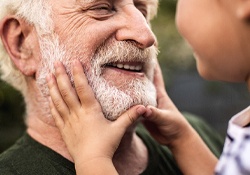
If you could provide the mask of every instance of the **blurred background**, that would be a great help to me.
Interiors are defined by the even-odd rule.
[[[176,1],[172,0],[161,0],[158,16],[153,20],[152,25],[153,30],[158,38],[160,54],[159,55],[159,60],[164,76],[167,91],[169,95],[180,110],[192,113],[197,115],[204,119],[205,121],[221,134],[225,135],[228,120],[235,114],[249,105],[250,97],[246,85],[242,84],[238,84],[215,82],[209,82],[202,79],[197,73],[195,60],[192,55],[192,52],[187,44],[180,36],[175,26],[175,15]],[[14,89],[0,80],[0,153],[16,141],[22,134],[25,129],[25,126],[23,120],[25,108],[22,96]]]

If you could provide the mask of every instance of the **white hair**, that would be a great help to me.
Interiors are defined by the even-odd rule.
[[[30,24],[34,26],[40,38],[40,39],[49,34],[52,34],[54,28],[51,14],[51,10],[49,5],[48,0],[0,0],[0,8],[1,6],[0,15],[0,19],[9,14],[14,15],[23,19]],[[12,62],[0,39],[0,70],[1,78],[8,83],[21,92],[25,97],[27,92],[27,86],[24,75],[18,70]],[[152,0],[149,2],[148,11],[149,11],[148,20],[150,20],[156,15],[157,11],[158,4],[158,0]]]
[[[146,20],[150,20],[149,21],[153,19],[157,14],[157,13],[159,2],[158,0],[151,0],[147,3],[149,3],[148,10],[148,19]]]
[[[0,19],[4,18],[7,15],[15,15],[23,19],[31,25],[33,25],[40,36],[48,34],[53,30],[53,24],[52,19],[50,15],[51,10],[50,9],[48,3],[45,3],[46,0],[1,0],[0,3],[1,10],[0,11]],[[0,41],[0,68],[1,78],[8,83],[21,92],[25,96],[27,89],[27,85],[25,81],[24,76],[15,66],[12,62],[8,54],[5,49],[1,40]]]

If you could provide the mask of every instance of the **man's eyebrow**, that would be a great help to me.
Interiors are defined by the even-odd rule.
[[[98,1],[96,0],[77,0],[78,2],[85,3],[92,3]]]
[[[151,3],[155,1],[156,0],[134,0],[135,3]]]
[[[135,5],[136,4],[140,4],[143,3],[143,4],[148,2],[146,1],[148,0],[134,0]]]
[[[134,4],[137,4],[149,6],[153,5],[158,4],[158,0],[134,0]]]
[[[76,4],[80,5],[81,6],[87,6],[91,4],[93,4],[99,1],[97,0],[76,0]]]

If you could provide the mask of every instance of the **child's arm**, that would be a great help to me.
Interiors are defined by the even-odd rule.
[[[104,118],[100,105],[95,98],[91,88],[88,84],[80,62],[77,62],[72,66],[75,89],[72,87],[63,65],[58,61],[55,65],[55,76],[51,75],[47,79],[51,97],[50,105],[52,114],[54,118],[56,125],[59,129],[69,151],[75,163],[75,167],[78,174],[118,174],[112,162],[113,155],[119,145],[121,139],[126,129],[144,113],[146,109],[144,106],[140,105],[135,106],[126,112],[115,121],[111,122]]]
[[[146,119],[144,123],[147,128],[153,137],[159,142],[169,147],[173,154],[180,168],[185,175],[204,175],[208,174],[209,175],[214,174],[214,169],[217,162],[217,159],[212,153],[202,140],[198,134],[191,126],[184,117],[178,110],[168,96],[166,92],[163,79],[159,65],[158,66],[155,72],[155,76],[154,83],[157,89],[158,109],[151,106],[146,107],[152,110],[148,110],[144,115]]]

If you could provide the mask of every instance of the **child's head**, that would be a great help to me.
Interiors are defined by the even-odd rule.
[[[250,81],[250,13],[250,0],[178,0],[176,19],[177,26],[181,34],[188,42],[194,50],[194,54],[197,60],[197,65],[200,75],[207,79],[228,81],[235,82]]]

